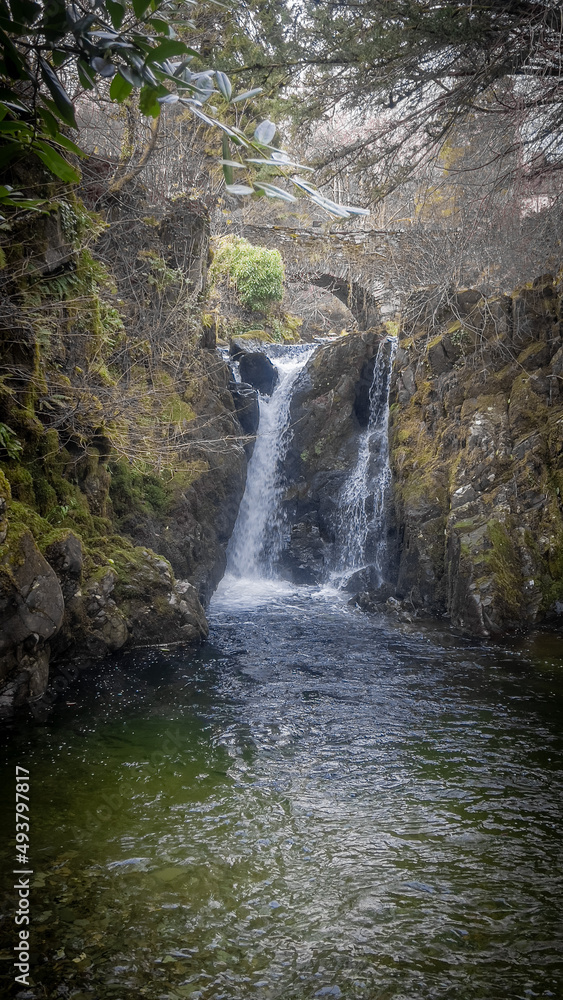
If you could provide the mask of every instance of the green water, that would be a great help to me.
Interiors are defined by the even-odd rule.
[[[2,984],[5,996],[91,998],[198,998],[202,1000],[337,997],[370,1000],[505,1000],[538,996],[563,997],[562,866],[563,771],[562,754],[563,659],[558,638],[541,637],[506,648],[477,646],[428,626],[393,627],[349,608],[334,594],[303,589],[245,593],[236,587],[213,602],[211,639],[199,652],[139,653],[105,664],[100,674],[86,674],[46,712],[26,725],[4,724],[7,767],[3,784]],[[12,885],[14,764],[31,771],[32,971],[29,990],[13,983],[14,904]]]

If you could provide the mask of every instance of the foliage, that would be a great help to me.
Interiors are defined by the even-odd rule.
[[[461,0],[438,0],[430,4],[409,0],[370,0],[320,4],[315,0],[305,0],[290,24],[278,22],[283,41],[272,48],[271,65],[276,68],[281,61],[301,84],[293,99],[298,130],[302,136],[304,123],[323,125],[315,134],[318,162],[352,170],[371,168],[370,184],[373,199],[405,180],[426,155],[435,154],[455,128],[473,114],[483,121],[493,117],[500,135],[487,160],[513,153],[504,125],[507,121],[518,127],[518,137],[531,170],[541,171],[546,156],[559,159],[563,119],[563,80],[561,76],[563,12],[559,0],[522,0],[513,4],[503,0],[490,0],[477,4]],[[343,126],[331,135],[327,123],[336,113]]]
[[[283,294],[284,266],[280,251],[253,245],[243,238],[234,236],[222,237],[219,242],[210,273],[210,281],[217,281],[222,274],[228,275],[235,282],[238,295],[243,305],[254,310],[263,309],[273,302],[281,301]]]
[[[194,117],[223,131],[223,166],[227,190],[233,195],[253,194],[295,201],[292,194],[266,181],[234,183],[233,170],[241,167],[254,173],[256,164],[268,163],[284,176],[296,166],[287,154],[271,145],[277,130],[270,120],[259,122],[251,138],[240,129],[231,115],[230,124],[225,124],[223,110],[247,102],[260,93],[261,87],[235,94],[230,78],[222,70],[211,68],[193,71],[192,60],[200,60],[202,55],[179,37],[195,30],[197,26],[164,0],[86,0],[80,5],[54,0],[44,5],[32,0],[0,0],[0,168],[33,154],[56,177],[68,184],[79,180],[79,173],[72,159],[85,154],[67,132],[78,128],[75,105],[77,96],[109,83],[109,99],[119,103],[128,102],[133,89],[138,92],[138,108],[143,115],[157,119],[162,106],[184,105]],[[40,209],[44,201],[26,198],[9,186],[0,187],[0,204],[10,209]],[[325,209],[345,218],[349,215],[299,179],[292,179],[292,183],[313,198],[323,200]],[[231,145],[245,152],[244,162],[231,159]],[[207,103],[212,96],[221,104],[221,111]],[[193,7],[196,0],[186,0]]]
[[[17,437],[17,436],[11,428],[4,423],[0,423],[0,449],[3,449],[7,454],[9,459],[17,459],[22,453],[22,446]]]

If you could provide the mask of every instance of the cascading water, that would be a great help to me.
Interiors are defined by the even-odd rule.
[[[269,579],[275,574],[275,564],[284,540],[284,520],[280,502],[283,491],[283,462],[289,441],[289,420],[292,391],[297,378],[315,348],[308,344],[284,349],[283,357],[273,351],[267,351],[278,370],[279,382],[271,397],[260,397],[260,420],[258,434],[252,457],[249,464],[246,488],[228,550],[227,572],[232,576]]]
[[[369,420],[360,440],[357,463],[342,488],[338,510],[338,530],[332,582],[342,587],[352,575],[364,570],[371,586],[382,584],[385,555],[385,506],[391,479],[389,463],[388,430],[390,376],[397,343],[393,337],[381,342],[375,361],[373,376],[369,394]]]

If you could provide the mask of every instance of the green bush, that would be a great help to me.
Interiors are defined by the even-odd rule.
[[[217,282],[224,276],[233,281],[242,304],[253,310],[263,309],[273,302],[282,300],[283,292],[284,268],[281,255],[278,250],[271,250],[265,247],[255,246],[242,237],[228,236],[220,239],[215,253],[210,276],[212,282]]]

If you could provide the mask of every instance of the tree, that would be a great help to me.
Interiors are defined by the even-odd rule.
[[[294,96],[294,111],[300,131],[305,123],[317,123],[333,113],[347,115],[353,134],[346,143],[333,147],[317,161],[339,169],[371,169],[373,200],[407,177],[410,171],[435,152],[468,114],[495,118],[502,133],[506,120],[519,122],[521,155],[532,168],[541,171],[546,159],[559,159],[563,127],[562,41],[563,13],[559,0],[452,0],[339,0],[321,4],[310,0],[299,6],[299,14],[271,62],[291,65],[300,85]],[[500,143],[494,154],[501,159],[514,151]]]
[[[64,0],[53,0],[45,5],[29,0],[0,0],[0,167],[4,167],[30,153],[41,160],[50,172],[64,182],[78,181],[79,174],[66,154],[83,155],[79,146],[67,133],[77,128],[75,106],[80,94],[108,84],[111,101],[126,102],[133,91],[137,90],[140,113],[157,120],[161,107],[180,103],[203,122],[219,129],[223,135],[223,165],[227,189],[234,195],[255,194],[295,201],[295,195],[269,182],[250,178],[244,183],[235,183],[233,171],[240,168],[251,171],[266,164],[285,178],[297,167],[285,152],[271,145],[278,129],[267,119],[259,124],[250,138],[232,120],[227,124],[222,110],[259,94],[258,88],[235,95],[229,76],[219,68],[202,66],[202,53],[182,39],[198,29],[194,21],[184,19],[164,0],[86,0],[66,5]],[[294,186],[335,214],[346,217],[361,210],[339,208],[299,178],[290,178]],[[39,206],[6,186],[0,188],[0,198],[5,206],[34,208]],[[207,103],[212,96],[220,102],[219,110]],[[246,155],[233,159],[232,149]],[[185,1],[195,7],[194,0]]]

